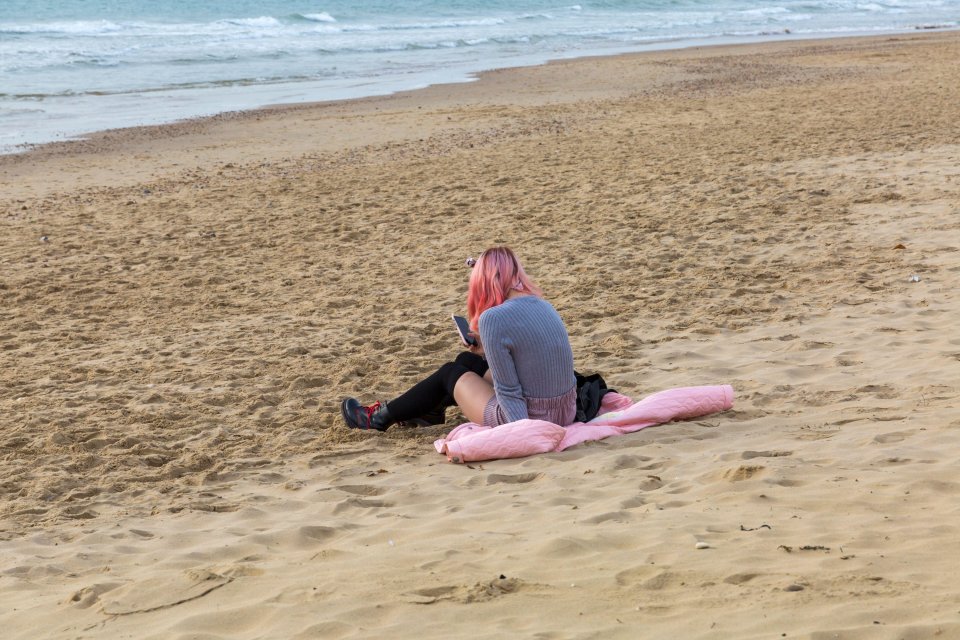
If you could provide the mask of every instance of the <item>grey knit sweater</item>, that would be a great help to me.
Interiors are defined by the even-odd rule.
[[[573,420],[570,410],[575,414],[576,383],[572,352],[567,331],[561,318],[549,302],[531,295],[511,299],[482,313],[479,319],[479,333],[493,379],[497,403],[501,414],[501,421],[510,422],[530,417],[558,421],[565,416],[567,424]]]

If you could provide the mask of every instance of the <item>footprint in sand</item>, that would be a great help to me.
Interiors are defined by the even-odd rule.
[[[287,384],[287,391],[300,391],[326,387],[329,386],[330,382],[328,378],[317,376],[297,376]]]
[[[381,488],[369,485],[342,485],[333,488],[355,495],[370,496],[376,496],[380,495],[384,492]]]
[[[638,587],[649,590],[659,590],[684,584],[688,580],[681,574],[665,570],[659,567],[645,566],[639,566],[619,572],[615,577],[616,584],[626,587]]]
[[[655,470],[663,467],[665,463],[661,461],[657,461],[651,462],[652,458],[646,456],[628,455],[620,455],[614,461],[611,470],[615,471],[631,469],[648,470]]]
[[[640,507],[647,504],[647,500],[641,496],[637,496],[623,501],[620,504],[621,509],[632,509]]]
[[[99,601],[101,595],[119,587],[123,583],[117,582],[109,582],[105,583],[97,583],[80,589],[72,594],[68,599],[69,603],[78,608],[85,609],[95,604]]]
[[[758,465],[742,465],[734,469],[729,469],[723,474],[723,478],[731,482],[737,482],[751,479],[764,471],[765,467]]]
[[[102,612],[107,615],[127,615],[167,609],[202,597],[232,582],[233,578],[204,570],[191,570],[181,573],[172,573],[136,582],[117,588],[113,588],[99,596]]]
[[[648,475],[639,485],[640,490],[645,491],[650,491],[660,489],[664,484],[664,483],[661,477],[654,475]]]
[[[620,586],[627,587],[645,583],[663,570],[658,567],[642,565],[623,570],[617,573],[614,578],[616,583]]]
[[[770,484],[778,486],[787,487],[795,487],[804,486],[806,483],[802,481],[785,478],[776,478],[765,481]]]
[[[571,536],[567,536],[547,540],[540,547],[538,556],[546,558],[553,559],[559,558],[570,559],[587,556],[592,556],[598,552],[595,545],[588,540]]]
[[[900,397],[900,395],[895,388],[889,385],[878,385],[870,384],[857,388],[855,392],[862,393],[869,393],[874,395],[880,399],[896,399]]]
[[[143,400],[142,399],[142,404],[156,404],[165,403],[166,399],[161,395],[157,393],[153,393]]]
[[[495,484],[499,483],[512,484],[523,484],[532,482],[539,478],[542,474],[536,473],[527,473],[514,475],[506,474],[492,474],[487,477],[487,484]]]
[[[875,463],[884,466],[894,466],[912,463],[912,459],[893,456],[895,457],[887,457],[881,459]]]
[[[366,500],[358,498],[350,498],[337,504],[333,511],[335,515],[350,510],[358,508],[366,509],[387,508],[394,506],[394,503],[380,500]]]
[[[914,431],[903,431],[901,432],[891,432],[884,434],[877,435],[873,439],[874,442],[880,444],[888,444],[900,442],[913,435]]]
[[[465,604],[488,601],[506,595],[514,593],[527,587],[521,579],[501,577],[490,581],[478,583],[471,586],[462,585],[448,586],[442,586],[420,589],[407,594],[408,601],[415,604],[432,604],[444,600]]]
[[[333,537],[339,532],[337,528],[325,526],[303,526],[298,529],[299,535],[312,541],[326,541]]]
[[[783,457],[790,456],[794,453],[791,451],[778,450],[760,451],[753,451],[750,450],[742,452],[741,458],[746,460],[761,457]]]
[[[93,519],[97,517],[98,512],[80,505],[61,509],[59,514],[66,518],[78,520],[82,520]]]
[[[953,495],[960,493],[960,483],[951,481],[937,480],[924,480],[909,484],[907,488],[909,492],[920,494],[932,492]]]
[[[632,518],[626,511],[616,511],[602,514],[583,520],[589,524],[599,524],[611,521],[621,523],[629,522]]]

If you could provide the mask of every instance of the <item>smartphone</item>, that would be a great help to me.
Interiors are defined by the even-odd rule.
[[[464,346],[474,346],[478,343],[473,337],[469,335],[470,331],[469,325],[466,319],[463,316],[451,315],[454,322],[461,341]]]

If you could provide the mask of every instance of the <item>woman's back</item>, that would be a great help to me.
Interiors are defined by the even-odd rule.
[[[567,332],[562,320],[550,303],[536,296],[528,295],[512,298],[485,311],[479,318],[479,331],[485,354],[493,377],[497,400],[507,421],[530,417],[544,418],[557,417],[550,407],[554,405],[561,406],[564,417],[569,404],[575,408],[575,379],[572,353]]]

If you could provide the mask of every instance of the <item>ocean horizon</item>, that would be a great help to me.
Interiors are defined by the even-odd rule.
[[[556,59],[716,44],[906,32],[922,29],[953,29],[960,26],[960,3],[955,0],[638,0],[585,0],[577,3],[542,0],[467,2],[460,0],[323,0],[209,0],[205,2],[133,0],[122,4],[84,0],[5,0],[0,6],[0,153],[14,153],[36,144],[69,139],[100,130],[157,124],[278,104],[317,102],[386,94],[440,83],[469,81],[484,70],[540,64]]]

